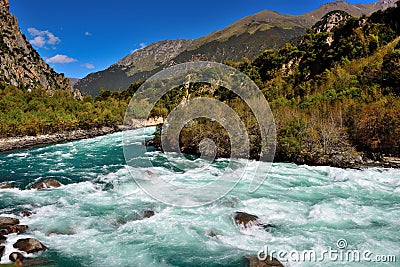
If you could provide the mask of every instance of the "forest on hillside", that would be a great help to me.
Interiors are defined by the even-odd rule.
[[[252,60],[246,58],[239,62],[225,62],[229,65],[248,75],[260,88],[268,101],[275,116],[278,144],[275,159],[303,163],[327,163],[334,156],[339,160],[352,160],[361,153],[374,160],[382,154],[400,156],[400,140],[398,136],[400,129],[400,27],[399,23],[400,7],[377,12],[368,17],[351,18],[345,24],[334,29],[332,33],[321,32],[317,33],[310,29],[298,45],[288,45],[278,50],[267,50]],[[94,99],[88,95],[78,101],[65,91],[57,90],[51,95],[46,91],[40,88],[30,91],[0,83],[0,136],[5,137],[45,134],[78,129],[87,129],[104,126],[116,126],[122,124],[125,111],[132,96],[142,83],[133,84],[126,91],[112,92],[103,89],[99,96]],[[201,96],[212,97],[224,102],[234,109],[247,127],[251,142],[251,156],[257,159],[261,140],[257,123],[249,109],[238,96],[223,88],[205,84],[190,84],[189,88],[176,88],[162,98],[152,112],[152,116],[165,116],[179,104],[186,95],[187,89],[190,97]],[[230,143],[226,133],[218,123],[205,119],[198,119],[189,124],[182,130],[180,142],[184,152],[199,154],[198,142],[207,136],[216,142],[218,149],[218,156],[226,156],[230,154]],[[156,134],[156,142],[160,138]]]

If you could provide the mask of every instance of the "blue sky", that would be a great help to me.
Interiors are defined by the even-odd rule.
[[[10,0],[10,10],[18,19],[21,30],[31,42],[39,53],[57,72],[64,73],[69,77],[82,78],[92,72],[105,69],[133,51],[153,42],[168,39],[194,39],[223,28],[244,17],[266,9],[274,10],[286,14],[302,14],[312,10],[329,1],[321,0],[302,1],[298,0],[275,1],[267,0],[168,0],[150,0],[146,1],[124,0],[105,1],[101,0],[71,0],[67,1],[59,0]],[[372,3],[372,0],[350,0],[351,3]]]

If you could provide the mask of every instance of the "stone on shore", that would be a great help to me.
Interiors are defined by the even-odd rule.
[[[12,246],[15,248],[30,254],[30,253],[34,253],[46,250],[48,248],[36,239],[32,238],[27,238],[25,239],[20,239]]]
[[[19,224],[20,223],[18,219],[9,217],[0,217],[0,227],[10,226]]]
[[[257,256],[247,256],[244,258],[246,258],[248,262],[247,262],[249,267],[284,267],[284,265],[275,258],[267,257],[267,259],[263,261],[259,260]]]
[[[32,186],[33,189],[43,190],[46,189],[57,188],[62,186],[62,184],[58,181],[54,179],[46,179],[39,183]]]

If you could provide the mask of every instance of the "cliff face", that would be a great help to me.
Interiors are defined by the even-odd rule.
[[[33,48],[25,36],[21,32],[16,17],[9,12],[9,5],[8,0],[0,0],[0,81],[4,81],[6,84],[13,85],[20,88],[32,89],[38,87],[43,88],[51,93],[58,89],[70,91],[76,98],[82,97],[80,92],[71,86],[69,80],[62,75],[55,72],[39,55]]]

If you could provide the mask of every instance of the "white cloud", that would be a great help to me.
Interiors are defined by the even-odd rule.
[[[30,40],[30,43],[35,46],[40,47],[44,47],[46,43],[46,41],[44,37],[40,36],[36,36],[34,39]]]
[[[43,31],[41,31],[35,28],[28,28],[28,31],[33,38],[34,36],[34,39],[30,40],[30,43],[40,48],[45,47],[46,44],[53,45],[57,44],[61,42],[61,39],[52,33],[47,30]]]
[[[95,67],[93,64],[89,63],[84,63],[86,64],[82,64],[81,66],[86,68],[89,69],[94,69]]]
[[[146,47],[147,45],[145,43],[141,43],[139,44],[140,48],[132,50],[131,51],[132,54],[139,50],[140,50]]]
[[[86,31],[85,34],[85,36],[91,36],[92,34],[90,32]]]
[[[63,55],[58,54],[53,57],[46,59],[46,62],[49,63],[59,63],[63,64],[68,63],[77,62],[77,60],[73,58],[67,57],[69,56]]]

